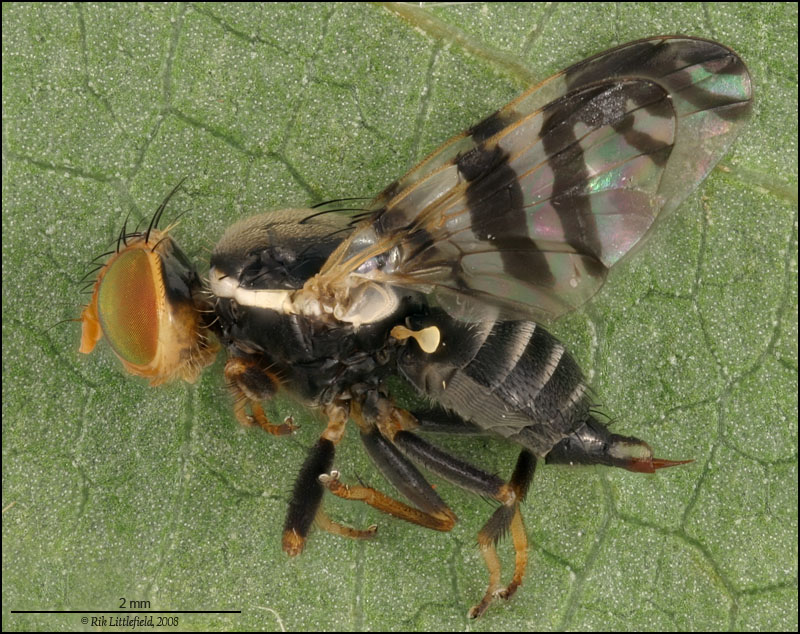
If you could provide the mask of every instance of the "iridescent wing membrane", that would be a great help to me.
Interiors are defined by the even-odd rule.
[[[679,205],[724,154],[752,108],[751,76],[736,53],[713,41],[682,37],[659,37],[629,43],[583,61],[541,83],[461,135],[455,137],[379,195],[372,204],[373,213],[332,255],[313,284],[320,296],[335,297],[335,315],[353,314],[358,293],[366,285],[404,287],[429,293],[452,312],[469,314],[470,298],[536,320],[549,320],[583,303],[600,288],[609,269],[641,242],[658,218]]]

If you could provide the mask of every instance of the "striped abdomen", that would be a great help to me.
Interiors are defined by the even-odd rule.
[[[531,321],[497,321],[485,323],[467,323],[452,319],[441,312],[412,324],[415,329],[434,325],[441,330],[442,340],[437,350],[429,355],[411,342],[399,357],[399,367],[404,376],[424,394],[461,417],[487,430],[518,442],[542,458],[558,443],[588,419],[590,403],[580,368],[561,343],[541,326]]]

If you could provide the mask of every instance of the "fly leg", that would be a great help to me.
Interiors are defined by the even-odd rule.
[[[362,430],[361,437],[370,456],[389,481],[407,498],[426,513],[421,512],[368,487],[347,487],[339,482],[337,473],[321,478],[333,493],[349,499],[360,499],[378,509],[410,522],[439,530],[451,530],[455,517],[409,459],[463,488],[482,496],[494,499],[502,503],[478,534],[478,541],[490,575],[489,586],[481,602],[470,610],[469,617],[476,618],[483,613],[495,597],[510,598],[522,582],[527,562],[527,536],[519,506],[527,492],[534,472],[536,461],[532,453],[525,450],[521,453],[511,478],[508,483],[434,446],[410,431],[421,426],[416,416],[395,407],[388,399],[371,393],[362,404],[354,403],[353,417]],[[514,573],[509,585],[501,589],[501,566],[496,550],[496,542],[510,530],[516,555]],[[444,427],[455,428],[457,421],[444,412]],[[453,518],[442,526],[441,519]]]
[[[344,525],[333,520],[324,512],[322,508],[319,508],[315,517],[314,522],[318,527],[332,534],[352,539],[369,539],[373,537],[377,531],[377,524],[372,524],[366,529],[357,529]]]
[[[290,556],[297,556],[303,549],[311,526],[314,522],[321,528],[335,534],[358,539],[369,539],[376,533],[377,526],[373,525],[365,530],[353,529],[333,521],[324,512],[321,507],[324,488],[319,479],[321,475],[330,472],[334,460],[335,448],[343,435],[348,416],[347,407],[334,404],[325,408],[328,419],[328,425],[317,442],[312,448],[302,466],[295,483],[289,505],[283,533],[283,549]]]
[[[283,424],[274,424],[269,421],[261,405],[261,401],[270,399],[275,393],[280,384],[278,377],[260,359],[238,356],[228,358],[224,372],[229,385],[235,396],[234,411],[237,421],[246,426],[258,425],[265,431],[274,435],[289,435],[297,428],[289,417]],[[249,406],[250,414],[246,411]]]
[[[361,438],[367,452],[386,479],[396,487],[398,491],[415,506],[410,506],[371,487],[360,485],[347,486],[340,481],[338,472],[334,471],[319,477],[320,482],[333,494],[345,499],[362,501],[380,511],[417,525],[444,532],[451,530],[457,520],[455,515],[418,470],[381,432],[377,425],[378,418],[389,418],[397,414],[409,415],[394,408],[388,400],[378,396],[377,402],[380,411],[365,416],[360,403],[353,401],[351,414],[361,429]]]
[[[478,533],[478,543],[489,573],[489,586],[480,603],[471,608],[469,616],[475,619],[483,613],[495,597],[510,598],[522,582],[527,564],[528,543],[520,506],[526,495],[535,470],[536,460],[533,454],[526,450],[521,452],[511,478],[507,483],[497,476],[483,471],[466,462],[447,453],[405,429],[394,432],[392,441],[407,457],[458,486],[484,497],[489,497],[501,502],[501,506],[497,509]],[[515,567],[511,581],[505,588],[501,588],[501,568],[496,549],[497,541],[510,531],[515,553]]]
[[[478,540],[480,548],[490,574],[490,584],[480,603],[472,607],[469,613],[470,618],[477,618],[486,610],[495,597],[508,599],[515,593],[522,581],[527,564],[528,541],[520,509],[520,503],[525,497],[534,473],[536,464],[536,457],[527,450],[523,450],[520,454],[509,484],[515,495],[514,505],[504,505],[498,508],[478,533]],[[504,588],[499,588],[500,564],[496,549],[496,543],[510,528],[515,554],[515,568],[511,582]]]
[[[477,436],[481,435],[486,436],[487,432],[476,425],[466,421],[457,415],[440,408],[432,408],[434,409],[416,410],[412,413],[418,424],[414,429],[421,432],[461,436],[468,435]]]
[[[333,494],[345,499],[362,501],[380,511],[411,523],[435,530],[446,532],[451,530],[457,520],[455,515],[411,462],[402,455],[376,428],[368,432],[362,432],[361,437],[367,452],[381,472],[404,496],[415,504],[416,508],[393,498],[371,487],[360,485],[347,486],[341,482],[337,470],[319,477],[320,482]]]

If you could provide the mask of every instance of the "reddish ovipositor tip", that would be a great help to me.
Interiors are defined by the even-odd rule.
[[[644,460],[632,460],[624,467],[627,469],[634,472],[643,473],[655,473],[656,470],[691,463],[695,461],[691,459],[689,460],[676,461],[657,458],[652,458]]]

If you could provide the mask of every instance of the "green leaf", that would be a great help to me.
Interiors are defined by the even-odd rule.
[[[789,3],[648,4],[556,3],[433,5],[420,9],[352,4],[3,4],[3,626],[12,630],[71,630],[92,627],[75,614],[23,615],[12,610],[115,610],[123,598],[161,610],[241,610],[241,614],[180,614],[179,630],[662,630],[797,630],[797,4]],[[325,499],[331,516],[356,526],[381,525],[376,540],[359,544],[317,531],[301,557],[288,561],[279,544],[293,475],[323,427],[303,407],[283,398],[268,406],[273,419],[293,414],[303,427],[293,438],[276,438],[235,425],[219,360],[195,386],[176,384],[156,389],[126,375],[104,343],[88,358],[78,354],[79,324],[56,322],[77,317],[82,303],[78,282],[93,257],[111,246],[123,222],[146,222],[170,187],[188,177],[169,212],[186,211],[174,235],[198,262],[230,223],[251,213],[348,196],[371,196],[452,135],[513,98],[527,84],[612,45],[646,36],[677,32],[714,38],[738,50],[751,68],[756,92],[754,119],[724,161],[629,265],[615,275],[589,307],[558,322],[555,330],[581,361],[618,432],[644,437],[665,457],[696,462],[647,477],[610,469],[539,468],[524,511],[532,546],[526,581],[511,602],[494,605],[480,621],[468,623],[465,613],[484,592],[488,577],[474,539],[492,507],[444,483],[438,486],[461,520],[452,534],[439,534],[384,517],[361,505]],[[442,441],[455,452],[507,477],[514,464],[515,447],[484,438]],[[351,429],[337,453],[337,465],[350,482],[357,477],[386,490]],[[507,576],[511,563],[510,546],[501,547]]]

